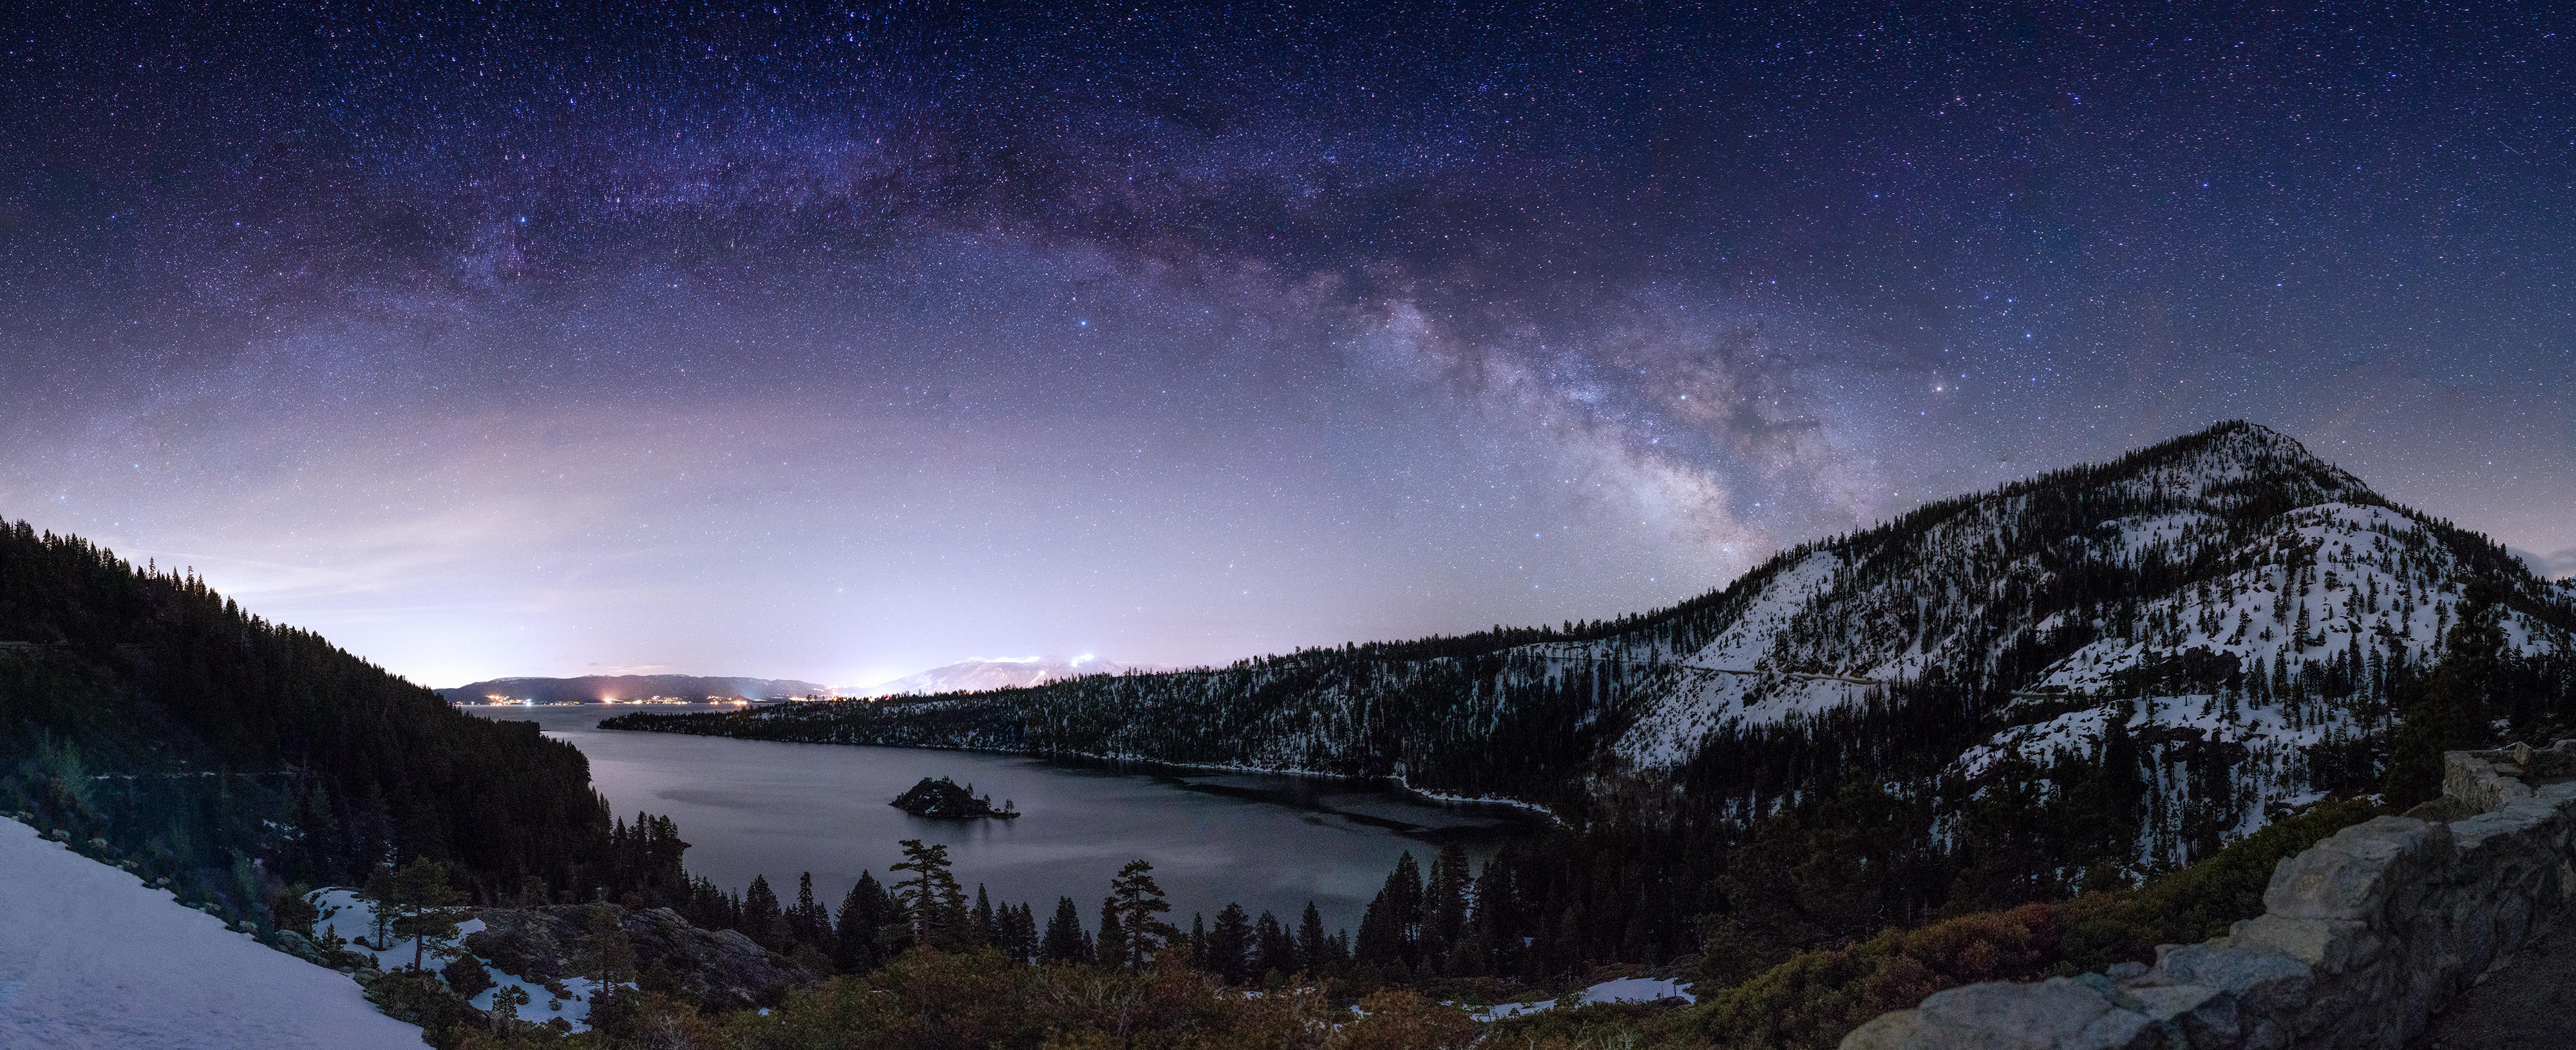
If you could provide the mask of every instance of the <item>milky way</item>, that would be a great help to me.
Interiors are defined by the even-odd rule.
[[[654,7],[600,14],[500,2],[399,12],[151,5],[10,14],[0,67],[0,513],[198,572],[251,605],[437,685],[491,675],[658,669],[858,682],[971,656],[1093,651],[1128,662],[1218,661],[1285,647],[1637,612],[1719,585],[1776,550],[1947,496],[2240,417],[2281,428],[2400,500],[2494,534],[2558,576],[2576,573],[2576,66],[2566,14],[2280,10],[2144,21],[2117,6],[1963,10],[1237,6]]]

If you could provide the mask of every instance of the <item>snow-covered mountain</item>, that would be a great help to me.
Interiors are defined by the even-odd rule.
[[[2576,585],[2546,580],[2493,541],[2392,503],[2288,437],[2256,425],[2232,422],[2130,454],[1923,507],[1889,524],[1788,550],[1720,591],[1619,621],[1303,651],[1214,669],[1099,679],[897,705],[818,705],[692,728],[774,738],[965,747],[1405,779],[1432,791],[1557,803],[1614,789],[1627,798],[1686,795],[1690,804],[1749,820],[1863,779],[1901,798],[1961,800],[2002,777],[2049,799],[2059,780],[2120,762],[2118,797],[2135,792],[2136,862],[2145,868],[2178,862],[2259,825],[2282,805],[2377,787],[2401,687],[2437,658],[2481,579],[2501,595],[2504,648],[2549,697],[2576,689]]]
[[[1687,653],[1640,649],[1625,638],[1542,647],[1565,657],[1666,661],[1678,671],[1672,684],[1647,695],[1618,752],[1639,767],[1673,766],[1689,758],[1699,737],[1715,724],[1759,725],[1852,702],[1862,688],[1924,676],[2008,678],[2026,707],[2121,695],[2143,700],[2134,724],[2183,724],[2214,700],[2217,678],[2250,676],[2358,660],[2364,668],[2427,660],[2459,607],[2461,582],[2473,576],[2510,576],[2535,603],[2504,615],[2508,649],[2522,654],[2568,649],[2570,631],[2537,615],[2554,602],[2563,614],[2572,592],[2532,577],[2498,548],[2387,502],[2279,433],[2242,426],[2074,492],[2054,491],[2049,478],[1918,513],[1888,538],[1873,532],[1806,551],[1773,566],[1716,638]],[[2072,714],[1998,739],[2061,733],[2082,719]],[[2188,675],[2175,663],[2193,650],[2223,658],[2224,673],[2203,658]],[[2034,650],[2054,656],[2031,672],[2005,666]],[[2297,739],[2313,743],[2324,729],[2317,718],[2300,717]]]
[[[2231,835],[2258,828],[2269,813],[2351,785],[2345,769],[2320,770],[2393,727],[2389,671],[2431,662],[2461,614],[2466,580],[2497,580],[2511,596],[2500,622],[2509,655],[2570,653],[2576,589],[2533,576],[2524,563],[2485,539],[2393,504],[2283,435],[2256,426],[2232,426],[2149,450],[2102,467],[2081,468],[1923,510],[1892,526],[1792,553],[1759,572],[1713,639],[1679,648],[1627,636],[1538,647],[1559,658],[1661,664],[1664,681],[1640,691],[1614,752],[1631,769],[1672,769],[1693,760],[1712,729],[1740,733],[1859,704],[1874,691],[1935,677],[2003,687],[2007,727],[1959,756],[1957,771],[1973,779],[2009,756],[2037,765],[2096,754],[2115,719],[2133,739],[2191,742],[2194,754],[2227,757],[2226,777],[2162,776],[2149,788],[2156,812],[2177,814],[2191,806],[2232,816]],[[2198,798],[2220,784],[2228,798]]]
[[[1168,670],[1159,666],[1123,664],[1089,655],[975,659],[946,665],[872,686],[836,688],[836,695],[861,698],[971,692],[1039,685],[1080,676]]]

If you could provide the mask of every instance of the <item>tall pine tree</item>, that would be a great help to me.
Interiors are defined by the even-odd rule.
[[[1318,907],[1311,900],[1305,907],[1297,931],[1297,955],[1306,972],[1314,976],[1321,976],[1339,971],[1343,962],[1335,939],[1328,937]]]
[[[1359,959],[1387,970],[1412,966],[1418,947],[1424,905],[1422,874],[1410,851],[1406,851],[1364,913],[1355,948]]]
[[[1250,966],[1254,940],[1253,927],[1245,911],[1239,904],[1229,903],[1220,913],[1213,928],[1207,933],[1205,953],[1200,960],[1200,967],[1232,984],[1244,984],[1257,973]]]
[[[1123,941],[1123,965],[1129,969],[1141,969],[1159,953],[1167,950],[1179,935],[1178,929],[1160,917],[1171,909],[1163,892],[1151,875],[1153,865],[1139,858],[1125,865],[1113,880],[1109,906],[1116,912]],[[1104,943],[1102,953],[1104,963],[1111,959]]]
[[[1047,925],[1038,950],[1042,959],[1049,962],[1080,963],[1089,962],[1091,953],[1076,904],[1070,897],[1060,897],[1059,903]]]
[[[969,921],[961,887],[952,875],[946,845],[926,845],[918,839],[901,841],[907,859],[890,866],[890,870],[912,872],[912,876],[897,883],[893,892],[896,906],[915,944],[946,950],[959,950],[967,945]]]
[[[834,963],[842,972],[865,973],[880,965],[885,959],[881,946],[885,929],[896,922],[897,913],[888,894],[870,872],[865,871],[844,898],[834,931]]]
[[[784,937],[783,912],[779,899],[763,875],[756,875],[743,897],[741,931],[763,947],[775,951],[787,948]]]

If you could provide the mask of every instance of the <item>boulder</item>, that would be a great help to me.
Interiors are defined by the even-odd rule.
[[[1851,1032],[1840,1044],[1842,1050],[2157,1050],[2170,1045],[2164,1031],[2142,1012],[2114,1007],[2106,980],[2092,974],[2091,978],[2054,978],[2034,984],[1982,983],[1933,993],[1919,1008],[1884,1015]]]

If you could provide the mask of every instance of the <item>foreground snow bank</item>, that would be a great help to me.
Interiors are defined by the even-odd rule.
[[[420,1048],[421,1029],[381,1015],[348,977],[263,946],[215,917],[181,906],[168,892],[146,888],[135,875],[80,856],[15,821],[0,820],[0,1049],[59,1050],[178,1048],[209,1050]]]
[[[1695,998],[1685,983],[1670,980],[1643,978],[1626,978],[1592,985],[1583,990],[1578,1006],[1599,1003],[1645,1003],[1671,998],[1694,1003]],[[1553,1009],[1557,1001],[1542,1001],[1500,1004],[1476,1011],[1473,1015],[1478,1021],[1490,1021]]]

